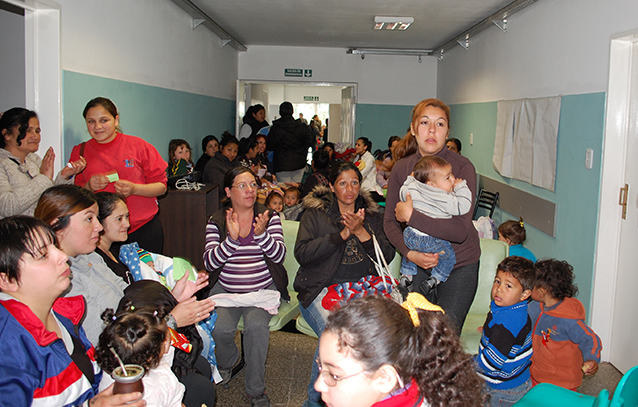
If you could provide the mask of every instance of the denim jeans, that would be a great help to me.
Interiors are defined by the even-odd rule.
[[[528,379],[526,382],[516,387],[509,389],[495,389],[487,385],[486,386],[486,392],[491,396],[490,403],[490,407],[508,407],[513,405],[529,391],[532,386],[531,379]]]
[[[330,312],[324,308],[321,303],[328,291],[325,287],[320,293],[306,309],[301,305],[299,306],[301,314],[316,334],[320,338],[325,328],[325,325]],[[309,405],[315,405],[321,401],[321,394],[315,390],[314,386],[319,376],[319,372],[317,364],[313,361],[310,382],[307,389]],[[319,344],[317,344],[317,348],[315,354],[315,360],[317,359],[318,355]]]
[[[456,263],[456,258],[450,242],[427,235],[411,227],[407,227],[403,233],[404,242],[409,249],[424,253],[439,253],[438,263],[431,271],[431,276],[436,278],[441,282],[445,282],[449,276]],[[401,271],[401,275],[411,275],[413,276],[417,274],[417,265],[409,260],[404,256],[402,260]]]

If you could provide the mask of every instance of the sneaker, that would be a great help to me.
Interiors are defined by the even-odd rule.
[[[232,376],[232,369],[224,369],[218,368],[218,371],[222,379],[222,381],[218,384],[223,385],[227,384],[231,380]]]
[[[402,275],[400,279],[399,283],[397,286],[397,288],[401,295],[403,299],[403,301],[405,301],[408,295],[412,290],[412,276],[410,276]]]
[[[430,277],[420,285],[419,288],[420,293],[425,297],[427,297],[435,288],[439,284],[439,280],[433,277]]]
[[[268,397],[264,392],[260,395],[255,397],[248,396],[251,406],[252,407],[271,407],[271,405],[270,401]]]

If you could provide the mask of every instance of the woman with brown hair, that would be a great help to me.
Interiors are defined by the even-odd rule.
[[[400,202],[399,191],[407,177],[411,174],[417,161],[424,156],[438,156],[451,163],[453,176],[466,180],[474,198],[476,194],[476,170],[468,159],[447,149],[446,144],[450,131],[450,111],[448,105],[437,99],[426,99],[417,104],[413,109],[410,130],[394,150],[395,163],[389,179],[384,218],[384,230],[389,240],[401,254],[419,266],[419,272],[414,278],[412,285],[414,291],[428,278],[428,270],[438,263],[438,253],[422,253],[408,249],[403,239],[401,222],[439,239],[450,241],[455,252],[457,261],[447,281],[438,285],[435,295],[427,297],[442,307],[448,315],[459,333],[475,295],[478,282],[478,271],[480,252],[478,235],[471,222],[472,212],[447,219],[434,219],[414,209],[409,195],[405,202]]]

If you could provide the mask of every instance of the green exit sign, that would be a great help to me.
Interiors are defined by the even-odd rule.
[[[319,97],[317,96],[304,96],[304,101],[319,101]]]
[[[284,76],[289,77],[305,77],[307,78],[312,77],[312,69],[307,69],[289,68],[285,68],[284,71]]]

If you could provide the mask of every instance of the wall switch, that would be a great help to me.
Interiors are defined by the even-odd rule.
[[[473,145],[473,133],[471,133],[470,136],[470,145]]]
[[[593,151],[591,148],[587,148],[589,149],[586,149],[585,168],[589,170],[590,169],[592,169],[593,165]]]

